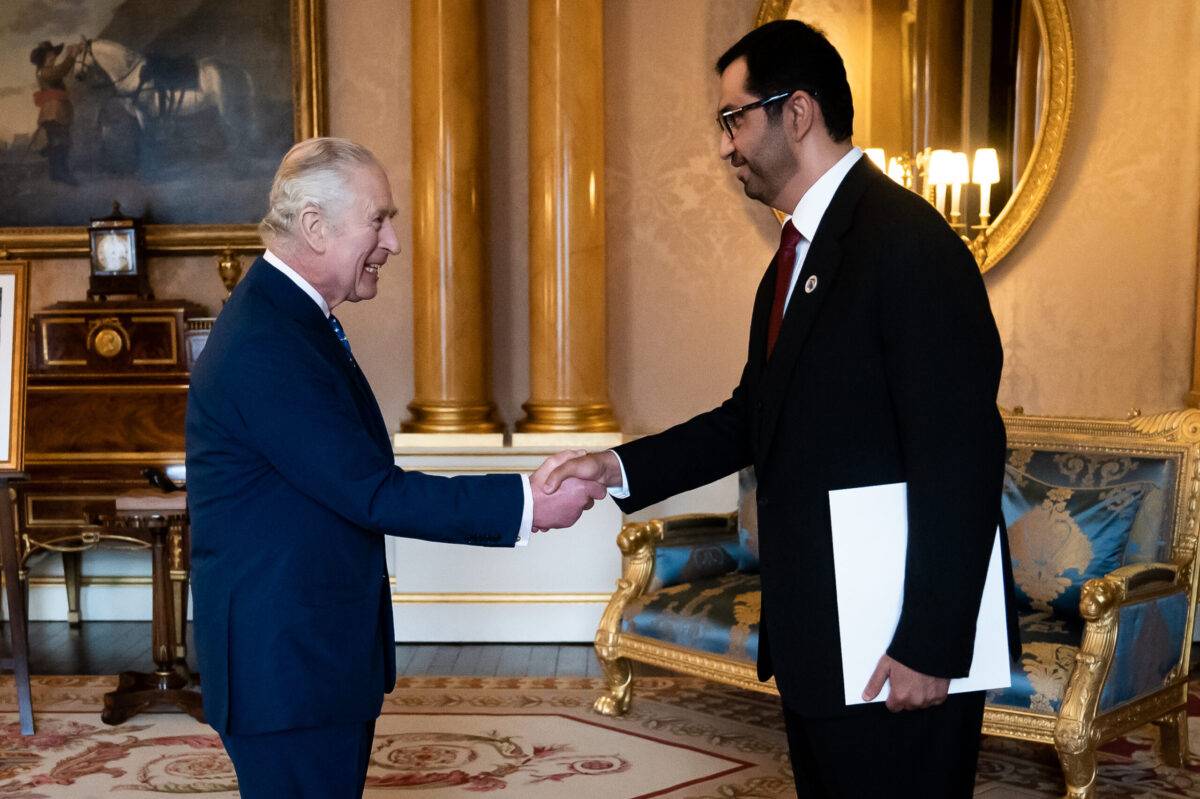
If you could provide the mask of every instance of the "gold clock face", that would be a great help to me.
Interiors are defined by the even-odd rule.
[[[110,328],[103,328],[94,335],[92,345],[94,351],[102,357],[111,359],[116,356],[122,351],[123,345],[122,337],[114,330]]]

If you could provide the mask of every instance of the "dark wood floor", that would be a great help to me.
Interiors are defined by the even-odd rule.
[[[397,644],[397,671],[400,675],[479,676],[516,676],[601,677],[602,670],[590,644]],[[126,670],[149,671],[151,667],[150,623],[86,621],[74,629],[64,622],[30,622],[30,673],[39,674],[112,675]],[[189,624],[189,661],[195,669],[194,654]],[[656,669],[638,669],[639,674],[666,673]],[[0,624],[7,642],[7,624]]]

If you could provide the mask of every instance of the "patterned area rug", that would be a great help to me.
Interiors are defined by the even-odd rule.
[[[467,796],[604,798],[671,797],[694,799],[778,799],[795,796],[777,702],[770,697],[685,678],[641,678],[631,714],[621,719],[602,718],[589,710],[602,682],[592,679],[426,678],[403,678],[387,700],[377,731],[366,796],[370,799],[412,792],[434,798]],[[0,679],[0,799],[144,799],[151,795],[237,797],[236,780],[218,739],[210,729],[178,713],[145,714],[112,728],[98,721],[102,694],[115,684],[111,677],[37,677],[33,686],[37,735],[26,739],[19,735],[11,677]],[[1110,745],[1101,756],[1100,797],[1200,797],[1200,765],[1183,771],[1163,766],[1156,755],[1154,733],[1147,728]],[[976,795],[994,799],[1062,796],[1062,781],[1051,749],[987,738],[981,758]],[[1200,741],[1200,722],[1193,721],[1193,756]],[[1193,694],[1194,711],[1200,714],[1200,694]]]

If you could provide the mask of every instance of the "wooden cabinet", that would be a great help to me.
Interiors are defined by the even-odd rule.
[[[28,556],[43,550],[63,553],[70,621],[78,623],[80,553],[101,543],[138,547],[144,544],[106,537],[92,523],[99,516],[115,513],[114,496],[147,484],[142,471],[150,466],[173,471],[184,462],[184,427],[189,371],[187,339],[189,320],[204,317],[204,308],[184,301],[60,302],[32,315],[29,339],[25,453],[28,481],[17,485],[17,517],[23,574]]]

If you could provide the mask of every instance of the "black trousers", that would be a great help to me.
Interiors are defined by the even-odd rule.
[[[891,713],[882,702],[852,707],[840,716],[817,718],[801,716],[784,706],[784,715],[798,799],[861,799],[865,797],[920,797],[924,799],[969,799],[973,794],[983,712],[984,692],[950,695],[942,705],[922,710]]]
[[[375,720],[361,723],[284,731],[255,735],[222,735],[221,739],[237,773],[241,799],[361,799],[372,748],[375,724]]]

